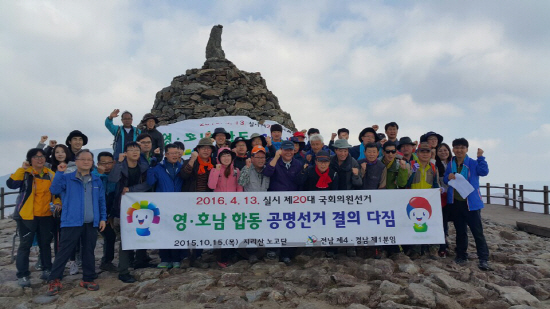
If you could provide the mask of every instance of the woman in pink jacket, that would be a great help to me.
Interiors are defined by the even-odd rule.
[[[218,149],[217,162],[216,168],[211,170],[209,175],[208,184],[209,188],[214,190],[214,192],[243,192],[243,187],[238,184],[240,173],[239,169],[233,167],[236,154],[226,147]],[[221,249],[218,253],[217,263],[222,268],[226,268],[229,264],[229,260],[235,251],[234,249]]]
[[[240,171],[236,168],[234,168],[234,160],[237,155],[228,148],[224,147],[218,150],[217,160],[218,164],[217,164],[215,169],[212,169],[209,176],[208,185],[210,189],[214,190],[214,192],[243,192],[243,187],[238,184],[238,179],[240,175]]]

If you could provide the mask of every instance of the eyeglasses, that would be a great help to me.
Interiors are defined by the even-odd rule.
[[[432,152],[430,150],[426,149],[422,149],[418,150],[419,153],[423,152],[427,153]]]
[[[387,154],[391,154],[389,153],[394,154],[398,151],[394,150],[387,150],[383,151]]]
[[[45,159],[45,156],[36,156],[36,155],[31,158],[33,159],[37,159],[37,160],[41,159]]]
[[[75,160],[86,162],[93,162],[93,159],[77,159]]]
[[[109,162],[98,162],[98,165],[111,165],[115,162],[113,161]]]

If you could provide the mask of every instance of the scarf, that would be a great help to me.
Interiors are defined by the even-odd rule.
[[[316,172],[319,177],[319,179],[316,185],[317,188],[325,189],[328,188],[328,184],[332,182],[328,174],[329,170],[328,168],[324,173],[323,172],[322,174],[316,165],[315,170]]]
[[[209,172],[213,167],[213,166],[211,163],[211,158],[209,158],[207,162],[203,161],[199,156],[198,159],[199,167],[198,171],[198,175],[202,175],[206,173],[205,166]]]
[[[362,159],[365,159],[365,155],[364,154],[365,150],[365,146],[362,142],[360,145],[360,154],[357,160],[358,161]]]
[[[467,155],[466,156],[463,163],[461,172],[459,173],[467,180],[468,180],[469,168],[465,163],[469,158]],[[452,169],[452,173],[457,173],[458,171],[458,167],[456,161],[456,157],[453,157],[451,162],[453,163],[451,165]]]

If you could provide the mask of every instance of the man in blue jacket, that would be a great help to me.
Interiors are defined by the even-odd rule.
[[[150,167],[147,173],[147,182],[151,187],[155,186],[155,192],[182,192],[183,179],[178,175],[182,167],[182,162],[179,161],[180,155],[178,147],[172,143],[165,146],[165,159],[161,162],[153,167]],[[185,253],[184,250],[178,249],[159,249],[159,255],[162,262],[156,267],[167,269],[174,267],[175,268],[181,268],[181,261],[184,257]],[[154,161],[157,158],[153,158]]]
[[[96,246],[98,227],[100,232],[105,229],[107,217],[106,212],[105,193],[102,181],[97,175],[90,174],[93,163],[93,155],[88,149],[83,149],[75,155],[77,171],[65,174],[66,164],[62,163],[58,166],[58,170],[50,188],[51,193],[55,195],[61,195],[62,199],[61,228],[61,237],[59,243],[60,248],[55,257],[51,273],[48,279],[49,285],[48,295],[52,296],[58,294],[62,287],[61,280],[65,266],[80,239],[82,246],[82,261],[83,277],[80,286],[92,291],[98,290],[99,286],[92,280],[96,279],[94,250]]]
[[[449,181],[457,178],[455,174],[460,174],[471,184],[474,189],[471,193],[466,196],[462,196],[450,184],[448,188],[447,203],[449,204],[445,207],[452,207],[452,214],[456,231],[456,255],[455,262],[460,265],[466,264],[468,257],[467,252],[468,242],[467,227],[469,226],[475,241],[479,263],[478,267],[482,270],[486,271],[491,269],[488,264],[489,253],[488,248],[483,232],[480,211],[484,206],[479,188],[479,176],[484,176],[488,175],[489,171],[488,165],[483,154],[483,150],[478,148],[477,155],[477,160],[471,159],[467,155],[469,144],[465,138],[454,139],[452,144],[453,148],[452,150],[455,155],[449,163],[444,176],[444,183],[448,184]]]
[[[119,109],[115,109],[105,120],[105,126],[111,133],[114,137],[113,146],[114,153],[113,154],[115,160],[118,160],[119,154],[125,152],[125,145],[130,142],[136,141],[137,137],[141,134],[140,130],[133,126],[132,127],[133,115],[128,111],[124,111],[121,116],[122,126],[114,125],[112,120],[117,117],[120,111]]]

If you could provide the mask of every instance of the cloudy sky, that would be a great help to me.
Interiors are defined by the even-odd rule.
[[[550,144],[550,25],[548,1],[426,1],[419,2],[371,1],[31,1],[0,1],[0,91],[2,110],[0,126],[0,175],[13,172],[21,163],[27,150],[35,145],[42,134],[63,143],[70,130],[80,129],[90,137],[89,148],[108,148],[113,138],[103,125],[104,119],[115,108],[131,110],[138,119],[152,108],[156,92],[169,85],[173,77],[202,66],[210,28],[217,23],[224,26],[222,45],[228,58],[242,70],[262,73],[270,90],[278,97],[282,108],[291,114],[298,128],[318,127],[327,139],[340,127],[350,128],[352,144],[357,144],[358,131],[367,126],[395,121],[400,125],[399,135],[415,138],[430,130],[441,133],[449,144],[454,138],[465,137],[471,141],[469,156],[475,156],[478,147],[484,148],[491,172],[485,180],[495,183],[549,180]]]

